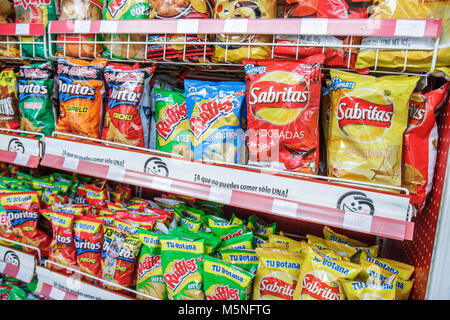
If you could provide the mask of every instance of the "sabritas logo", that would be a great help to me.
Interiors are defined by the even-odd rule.
[[[269,295],[275,296],[285,300],[292,300],[294,295],[295,287],[295,283],[289,283],[275,277],[265,277],[260,283],[259,290],[260,292],[260,296]]]
[[[206,294],[207,301],[208,300],[239,300],[239,291],[238,289],[230,288],[228,285],[222,286],[219,285],[215,287],[215,292],[212,294]]]
[[[138,262],[138,279],[140,279],[148,273],[157,268],[161,267],[161,256],[159,255],[150,255],[146,256]]]
[[[411,100],[409,101],[408,114],[408,127],[413,126],[417,126],[421,124],[424,119],[426,111],[426,102],[424,101],[417,101]]]
[[[174,291],[176,290],[187,276],[197,271],[197,266],[195,257],[187,260],[183,259],[173,262],[173,273],[165,273],[163,277],[165,282],[168,287]]]
[[[176,104],[171,106],[166,107],[165,112],[164,118],[156,123],[156,129],[159,135],[165,140],[167,140],[181,121],[187,119],[187,113],[186,104],[184,101],[181,105]]]
[[[191,118],[190,122],[193,133],[198,139],[209,127],[217,118],[221,116],[230,114],[233,110],[234,105],[232,99],[233,98],[229,96],[219,100],[216,98],[199,103],[199,107],[200,113],[196,116]]]
[[[327,283],[323,282],[322,280],[315,276],[311,274],[306,274],[303,279],[302,283],[302,287],[301,294],[304,295],[308,295],[316,299],[321,300],[340,300],[340,295],[339,286],[332,286]]]
[[[25,9],[32,5],[36,6],[45,5],[49,5],[51,4],[51,0],[14,0],[14,7],[18,7],[21,6]]]
[[[252,107],[254,113],[260,109],[266,107],[281,107],[291,109],[297,109],[305,107],[309,99],[309,90],[306,82],[304,80],[294,84],[282,83],[270,81],[260,81],[255,83],[251,88],[249,94],[249,103]]]
[[[378,104],[367,101],[360,98],[346,96],[339,101],[337,113],[337,118],[339,126],[341,129],[348,125],[352,125],[355,124],[387,128],[391,127],[394,110],[393,104]]]
[[[127,0],[111,0],[107,9],[110,14],[113,19],[119,11],[124,7],[127,2]]]

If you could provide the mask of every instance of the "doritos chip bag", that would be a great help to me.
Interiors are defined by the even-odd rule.
[[[103,71],[106,61],[102,59],[90,61],[76,59],[64,57],[59,57],[57,70],[58,76],[58,84],[60,108],[60,113],[56,128],[56,131],[64,132],[99,139],[100,135],[100,123],[102,116],[102,104],[104,88],[103,81]]]
[[[249,155],[249,163],[261,166],[270,166],[283,170],[292,170],[310,173],[317,173],[319,161],[319,134],[318,129],[321,87],[321,77],[320,64],[323,60],[323,55],[317,55],[302,61],[269,59],[265,60],[243,60],[247,83],[247,128]]]
[[[192,240],[170,235],[160,235],[161,249],[161,262],[163,269],[163,277],[167,288],[168,298],[171,300],[204,300],[203,281],[203,257],[204,249],[203,240]]]
[[[434,170],[437,158],[438,138],[438,131],[436,117],[441,105],[445,103],[450,86],[448,81],[446,84],[435,90],[425,93],[413,93],[409,101],[409,117],[408,126],[404,134],[402,160],[402,186],[409,189],[411,196],[411,201],[420,211],[424,207],[427,195],[431,190],[433,183]]]
[[[73,235],[76,253],[76,261],[81,271],[97,277],[101,277],[101,264],[103,241],[104,237],[103,228],[103,221],[93,217],[83,216],[77,216],[74,218],[73,229]]]
[[[0,127],[8,129],[20,129],[20,114],[18,102],[17,97],[17,92],[16,77],[13,68],[6,68],[0,72]]]
[[[328,175],[340,178],[396,186],[401,186],[401,167],[403,136],[408,121],[408,101],[420,77],[415,76],[411,77],[404,75],[374,77],[374,76],[355,74],[343,71],[331,70],[331,89],[330,96],[331,100],[327,148]]]
[[[257,248],[256,251],[260,264],[257,270],[253,288],[253,300],[292,300],[294,296],[294,292],[297,285],[297,282],[304,259],[304,254],[297,252],[275,249],[261,248]]]
[[[214,47],[214,54],[212,57],[212,62],[223,62],[240,63],[244,58],[261,59],[267,58],[271,48],[270,46],[259,45],[259,43],[269,43],[273,40],[271,35],[229,34],[217,34],[215,40],[221,42]],[[215,2],[214,15],[214,19],[233,19],[244,18],[257,19],[276,18],[276,9],[277,1],[273,0],[237,1],[220,0]],[[240,43],[243,45],[236,45],[233,43]]]
[[[54,73],[52,61],[34,64],[20,66],[20,76],[18,80],[18,99],[21,116],[20,129],[26,131],[43,133],[44,135],[51,136],[56,127],[56,115],[51,98],[53,93]]]
[[[137,275],[137,291],[138,291],[158,299],[167,299],[167,292],[165,283],[163,277],[163,271],[161,263],[161,244],[159,240],[158,235],[146,230],[139,229],[138,231],[140,240],[142,244],[138,262]],[[137,299],[149,299],[146,297],[137,295]]]
[[[154,71],[155,66],[144,68],[139,68],[137,64],[132,66],[113,63],[109,63],[104,70],[104,75],[106,83],[108,87],[108,97],[104,119],[102,135],[103,140],[111,141],[141,147],[148,147],[149,123],[149,110],[144,109],[141,103],[147,78],[151,77]]]
[[[247,300],[247,295],[248,289],[251,285],[255,274],[231,264],[205,254],[203,257],[204,261],[203,274],[205,295],[207,300]]]
[[[187,113],[192,133],[191,149],[193,152],[193,160],[209,160],[233,163],[241,163],[244,159],[244,149],[245,143],[241,120],[243,106],[245,101],[245,82],[228,81],[216,82],[186,79],[184,82],[185,88]]]
[[[315,250],[310,247],[303,263],[294,295],[294,300],[345,300],[345,293],[339,281],[341,279],[353,280],[358,276],[361,270],[361,266],[344,260],[328,259]]]
[[[156,135],[156,149],[161,151],[178,154],[188,159],[192,159],[192,153],[190,149],[191,134],[189,122],[187,116],[185,93],[183,91],[171,90],[159,88],[153,88],[154,96],[155,112],[153,116],[155,121]]]

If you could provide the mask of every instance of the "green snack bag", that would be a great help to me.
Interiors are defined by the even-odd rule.
[[[253,273],[256,273],[258,267],[259,259],[257,255],[255,250],[246,250],[226,249],[218,250],[218,257],[225,262],[230,263]]]
[[[163,268],[163,277],[167,288],[168,298],[171,300],[204,300],[203,283],[203,264],[204,244],[204,240],[195,240],[169,235],[160,234],[159,238],[161,243],[161,264]]]
[[[197,232],[201,230],[202,226],[202,222],[190,219],[184,216],[175,208],[174,212],[175,218],[176,221],[178,225],[185,225],[189,227],[187,228],[191,231]]]
[[[30,181],[34,178],[33,176],[19,171],[18,173],[17,171],[17,176],[16,174],[17,179],[21,180],[25,180]]]
[[[245,225],[229,225],[221,226],[211,225],[209,226],[213,234],[218,237],[223,241],[227,240],[234,237],[242,235],[246,232],[246,228]]]
[[[142,245],[138,260],[137,277],[137,290],[151,296],[162,300],[167,299],[167,291],[163,276],[163,270],[161,264],[161,244],[158,235],[148,231],[139,228],[138,231],[140,241]],[[144,300],[148,298],[140,296],[138,294],[137,298]]]
[[[25,291],[18,286],[16,285],[0,285],[0,300],[28,300],[26,296],[26,295]]]
[[[204,281],[205,295],[207,300],[248,300],[248,289],[251,287],[255,274],[231,264],[210,256],[204,254],[204,269],[203,273],[204,277]]]
[[[156,149],[165,152],[178,154],[191,160],[192,156],[190,148],[191,136],[191,131],[189,122],[187,118],[187,113],[185,96],[184,92],[177,91],[158,88],[153,89],[154,95],[155,111],[154,116],[156,136]]]
[[[233,212],[232,217],[229,222],[232,225],[245,225],[245,220],[243,220],[239,218],[238,218]]]
[[[203,210],[190,207],[182,203],[181,203],[173,210],[178,213],[179,213],[185,217],[195,221],[200,222],[202,221],[202,216],[206,214]]]
[[[21,117],[20,126],[21,130],[36,132],[49,136],[54,132],[56,124],[56,115],[51,98],[53,91],[54,75],[53,62],[49,61],[40,64],[22,65],[19,70],[20,75],[18,81],[19,85],[18,92],[18,98]]]
[[[202,231],[194,232],[190,231],[187,225],[183,225],[177,228],[169,230],[169,234],[171,235],[191,238],[195,240],[204,240],[204,246],[205,254],[212,255],[214,253],[221,243],[221,239],[220,239],[209,233]]]
[[[244,250],[254,249],[254,236],[252,232],[246,232],[244,234],[230,238],[222,242],[219,248],[219,250],[231,249]]]

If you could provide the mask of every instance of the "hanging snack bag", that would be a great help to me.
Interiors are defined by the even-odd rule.
[[[328,259],[315,250],[310,247],[305,257],[298,280],[298,283],[294,293],[294,300],[345,300],[345,293],[339,281],[340,279],[353,280],[358,276],[361,270],[361,266],[347,261],[334,259]]]
[[[317,173],[319,161],[319,115],[321,88],[321,72],[320,67],[323,60],[323,55],[317,55],[301,61],[269,59],[257,60],[247,59],[243,60],[247,83],[247,130],[249,154],[249,164],[253,164],[266,167],[268,166],[283,170],[290,170],[308,173]]]
[[[410,77],[406,75],[384,76],[379,77],[349,73],[344,71],[330,70],[332,91],[330,93],[331,100],[329,126],[329,136],[327,140],[327,151],[328,175],[340,178],[396,186],[400,186],[402,181],[401,167],[403,136],[408,120],[408,101],[420,77],[416,76]]]
[[[104,140],[141,147],[148,147],[149,126],[148,115],[149,110],[142,107],[141,100],[143,99],[144,87],[146,79],[152,76],[156,66],[141,68],[136,64],[132,66],[113,63],[108,63],[104,70],[104,75],[106,83],[108,87],[108,97],[103,125],[102,138]]]
[[[324,65],[331,66],[353,68],[356,60],[356,54],[357,50],[354,48],[339,47],[345,45],[360,45],[361,37],[345,37],[329,35],[319,35],[276,35],[276,43],[285,44],[291,44],[287,46],[275,46],[273,52],[275,57],[298,59],[302,59],[311,55],[318,54],[323,52],[325,56]],[[284,18],[336,18],[343,19],[368,18],[368,8],[372,0],[355,1],[335,0],[315,0],[317,1],[288,0],[284,12]],[[304,46],[294,46],[298,43]],[[304,45],[315,45],[310,47]]]
[[[15,18],[15,23],[30,23],[43,24],[46,29],[49,22],[50,21],[56,20],[56,0],[36,1],[24,1],[14,0]],[[29,57],[36,57],[47,58],[48,54],[48,48],[45,47],[43,35],[38,37],[20,37],[20,41],[24,43],[31,43],[29,44],[22,44],[22,55]]]
[[[191,134],[189,122],[187,116],[186,101],[184,91],[170,90],[158,88],[153,88],[155,108],[154,117],[156,132],[156,149],[161,151],[178,154],[188,159],[192,159],[192,153],[190,149]]]
[[[147,59],[152,59],[187,60],[193,62],[206,62],[213,52],[211,46],[202,45],[202,42],[207,41],[206,35],[194,34],[153,34],[148,36]],[[149,0],[150,8],[150,19],[199,19],[210,18],[212,9],[209,0],[187,0],[175,2],[168,0]],[[177,42],[186,42],[189,44],[175,43]],[[154,42],[163,42],[163,44],[158,44]]]
[[[159,240],[158,235],[148,231],[140,229],[138,232],[140,241],[142,245],[138,261],[137,276],[137,291],[138,291],[161,300],[167,299],[167,292],[165,283],[163,277],[163,270],[161,264],[161,244]],[[149,299],[146,297],[137,295],[138,299]]]
[[[48,136],[52,134],[55,129],[56,123],[56,112],[51,97],[53,93],[54,83],[54,71],[52,62],[40,63],[20,66],[20,76],[18,80],[18,94],[19,106],[21,115],[20,128],[22,130],[33,132],[38,132]]]
[[[109,59],[113,58],[118,59],[126,59],[145,60],[145,48],[146,34],[106,34],[105,37],[104,52],[104,56]],[[108,0],[103,17],[104,20],[123,20],[148,19],[150,13],[149,2],[142,0]],[[143,44],[129,43],[131,42],[144,42]]]
[[[245,83],[241,82],[230,81],[214,82],[188,79],[184,81],[186,97],[186,104],[187,112],[192,134],[191,148],[194,160],[201,160],[218,161],[232,163],[241,163],[244,159],[244,133],[241,127],[241,121],[242,109],[245,101]]]
[[[203,240],[192,240],[170,235],[160,235],[161,249],[161,262],[163,270],[163,277],[167,288],[168,298],[171,300],[204,300],[203,281],[203,259],[204,247]]]
[[[248,58],[255,59],[263,59],[267,58],[271,50],[271,46],[255,45],[253,43],[272,43],[272,35],[231,34],[217,34],[214,40],[222,43],[216,44],[214,48],[214,54],[212,57],[212,62],[220,62],[241,63],[242,59]],[[259,19],[276,18],[276,12],[277,0],[236,1],[220,0],[215,2],[214,15],[214,19],[237,19],[241,18],[250,19]],[[242,43],[242,45],[229,45],[226,43]]]
[[[60,113],[56,128],[56,131],[64,132],[99,139],[100,137],[100,122],[102,118],[102,107],[104,87],[103,80],[103,70],[106,64],[106,60],[102,59],[89,61],[63,57],[58,57],[58,84],[60,108]]]
[[[302,265],[303,265],[304,255],[301,253],[284,250],[260,248],[256,248],[256,254],[259,259],[259,265],[254,282],[253,291],[253,300],[293,300],[295,290]]]
[[[17,97],[17,87],[16,82],[17,80],[13,68],[4,68],[0,73],[0,128],[13,129],[20,129],[20,114],[18,102]]]
[[[135,269],[139,252],[141,245],[138,234],[130,234],[113,227],[106,226],[104,229],[104,238],[102,252],[102,278],[109,281],[124,287],[131,287],[135,282]],[[122,290],[114,286],[104,284],[104,286],[112,290]]]
[[[56,50],[60,52],[65,56],[84,58],[100,58],[103,51],[103,47],[100,43],[94,44],[95,40],[101,40],[100,35],[90,34],[82,34],[78,35],[74,34],[58,34],[57,39]],[[103,0],[61,0],[61,5],[60,12],[58,20],[62,21],[73,20],[102,20]]]
[[[413,93],[409,101],[409,117],[408,126],[404,134],[402,160],[402,187],[408,188],[411,196],[411,203],[416,206],[418,210],[422,210],[425,204],[426,198],[433,185],[434,170],[437,158],[438,138],[438,131],[436,117],[441,106],[446,102],[446,98],[450,87],[450,81],[436,90],[425,93]]]
[[[73,229],[73,235],[76,253],[76,261],[81,271],[97,277],[101,277],[101,262],[103,242],[104,235],[103,230],[103,222],[97,218],[85,216],[77,216],[74,218]]]
[[[429,72],[433,61],[433,57],[436,38],[421,36],[425,33],[419,31],[410,33],[413,27],[407,26],[409,32],[407,34],[417,34],[417,37],[393,37],[386,39],[386,37],[367,37],[362,40],[361,46],[369,46],[373,48],[362,48],[358,53],[355,69],[363,69],[377,67],[377,69],[404,70],[411,72]],[[370,17],[376,24],[376,19],[442,19],[441,29],[435,65],[435,71],[442,72],[448,77],[450,76],[450,7],[447,0],[428,1],[418,0],[383,0],[379,1],[373,1],[373,5],[371,9]],[[402,44],[402,48],[408,48],[408,50],[400,49],[398,43]]]
[[[251,285],[255,274],[252,273],[216,258],[206,255],[203,256],[204,261],[203,274],[204,288],[206,300],[247,300],[248,294],[247,296],[248,289]]]

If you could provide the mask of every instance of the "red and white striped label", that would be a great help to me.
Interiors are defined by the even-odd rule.
[[[12,23],[8,24],[0,24],[0,35],[11,36],[43,36],[45,32],[45,29],[43,24],[38,24],[18,23]]]

